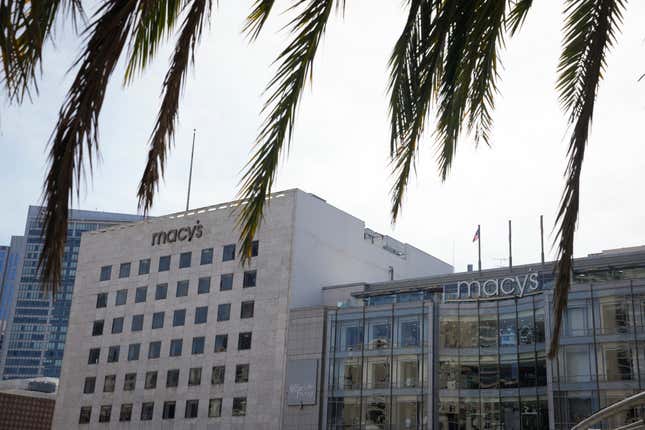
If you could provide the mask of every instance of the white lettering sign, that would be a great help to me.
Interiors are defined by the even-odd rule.
[[[485,280],[461,281],[456,284],[456,291],[447,291],[446,289],[450,287],[454,289],[454,285],[450,286],[445,285],[443,289],[443,301],[458,300],[491,299],[502,298],[508,296],[522,297],[526,294],[539,290],[541,286],[537,273],[528,273],[528,274],[509,277],[491,279]]]

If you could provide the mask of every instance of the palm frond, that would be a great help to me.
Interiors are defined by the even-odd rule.
[[[529,10],[532,6],[533,0],[518,0],[514,2],[514,3],[509,14],[506,26],[509,31],[512,36],[520,29],[523,24],[525,20]]]
[[[90,28],[91,33],[84,51],[76,62],[79,68],[59,114],[59,119],[51,137],[49,156],[49,169],[45,180],[43,202],[44,210],[43,219],[44,245],[39,261],[39,268],[44,287],[55,291],[60,281],[62,260],[67,233],[68,207],[72,199],[72,193],[75,187],[78,196],[78,185],[84,170],[84,160],[88,159],[91,172],[93,156],[98,152],[98,121],[109,79],[126,43],[138,2],[137,0],[106,0],[96,13],[96,18]]]
[[[193,0],[192,4],[183,23],[170,65],[163,84],[163,98],[154,129],[150,138],[148,160],[139,186],[138,193],[139,208],[146,214],[152,205],[155,191],[158,186],[159,180],[163,178],[167,153],[173,141],[180,98],[189,64],[194,60],[194,49],[201,36],[204,20],[211,7],[211,0]]]
[[[248,35],[252,41],[257,38],[270,14],[276,0],[256,0],[252,10],[247,17],[242,31]]]
[[[238,219],[242,252],[242,262],[246,262],[250,256],[253,239],[262,219],[265,202],[269,195],[276,173],[280,155],[285,143],[289,144],[292,135],[294,120],[298,104],[307,79],[311,75],[314,58],[334,4],[334,0],[298,0],[296,6],[305,4],[304,8],[290,24],[294,38],[278,57],[280,63],[277,72],[266,89],[272,93],[265,104],[264,111],[267,115],[257,139],[255,152],[245,167],[246,171],[242,178],[240,196],[247,202],[241,207]]]
[[[622,22],[622,14],[625,4],[625,0],[567,0],[565,11],[567,15],[564,30],[564,42],[558,70],[559,76],[557,86],[564,109],[570,113],[569,121],[573,126],[568,153],[569,159],[565,175],[566,182],[556,222],[559,226],[558,231],[558,261],[556,267],[557,276],[554,292],[554,320],[549,353],[549,358],[554,358],[558,350],[562,320],[567,304],[573,266],[574,237],[578,218],[580,191],[580,176],[594,110],[594,106],[598,87],[606,66],[606,54],[615,41],[616,33]]]

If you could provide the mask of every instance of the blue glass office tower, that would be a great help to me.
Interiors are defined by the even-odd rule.
[[[13,296],[18,275],[18,268],[21,260],[22,252],[24,245],[24,236],[12,236],[11,241],[9,246],[0,247],[0,352],[4,342],[13,300]]]
[[[62,280],[60,287],[54,297],[49,293],[43,292],[37,278],[37,269],[39,257],[43,247],[41,207],[29,206],[23,244],[20,251],[21,257],[17,267],[18,278],[15,286],[1,358],[0,367],[3,379],[26,378],[41,376],[59,377],[62,360],[76,270],[76,265],[82,232],[105,228],[116,224],[141,220],[140,216],[123,214],[77,210],[71,210],[69,215],[68,236],[64,254]]]

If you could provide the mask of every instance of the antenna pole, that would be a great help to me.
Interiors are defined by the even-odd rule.
[[[193,135],[192,144],[191,155],[190,164],[189,177],[187,194],[186,211],[190,210],[189,209],[190,196],[192,180],[193,164],[195,141],[196,129],[193,129]]]
[[[543,215],[540,215],[540,227],[541,247],[541,262],[543,266],[545,262],[544,247],[544,239],[543,220]]]

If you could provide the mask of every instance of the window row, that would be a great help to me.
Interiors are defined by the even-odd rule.
[[[240,332],[238,336],[237,351],[251,349],[252,339],[252,332]],[[182,356],[183,350],[183,339],[171,339],[168,351],[168,357],[177,357]],[[228,345],[228,334],[221,334],[215,336],[213,351],[216,353],[226,352]],[[203,354],[205,349],[205,336],[192,337],[191,354],[194,355]],[[139,360],[141,351],[141,343],[134,343],[127,346],[127,361],[135,361]],[[121,345],[115,345],[107,348],[107,363],[116,363],[120,361]],[[159,358],[161,354],[162,342],[160,341],[149,342],[147,358],[152,359]],[[101,352],[101,348],[91,348],[89,351],[88,364],[93,365],[99,363]]]
[[[230,244],[222,246],[222,262],[235,260],[236,254],[236,244]],[[189,251],[179,254],[179,261],[178,265],[179,269],[188,268],[192,266],[192,252]],[[212,264],[214,252],[214,248],[206,248],[201,250],[200,261],[200,265]],[[140,259],[138,263],[138,275],[145,275],[150,273],[151,267],[151,258]],[[127,278],[131,275],[132,262],[124,262],[119,265],[118,279]],[[159,257],[158,264],[158,272],[170,271],[171,262],[171,256],[168,255]],[[101,266],[99,280],[102,281],[109,281],[112,277],[112,265]],[[251,257],[255,257],[258,255],[259,245],[258,241],[253,241],[251,249]]]
[[[242,286],[244,288],[251,288],[257,285],[257,270],[249,270],[244,272]],[[219,291],[227,291],[233,289],[234,273],[228,273],[220,275]],[[176,282],[175,297],[185,297],[189,295],[190,284],[189,280],[182,280]],[[197,294],[206,294],[211,292],[211,277],[200,277],[197,283]],[[168,296],[168,283],[157,284],[154,290],[154,300],[165,300]],[[134,298],[134,303],[145,303],[148,299],[148,286],[143,286],[135,289]],[[128,289],[122,289],[115,292],[114,306],[127,305]],[[108,292],[97,294],[96,308],[106,308],[108,305]]]

